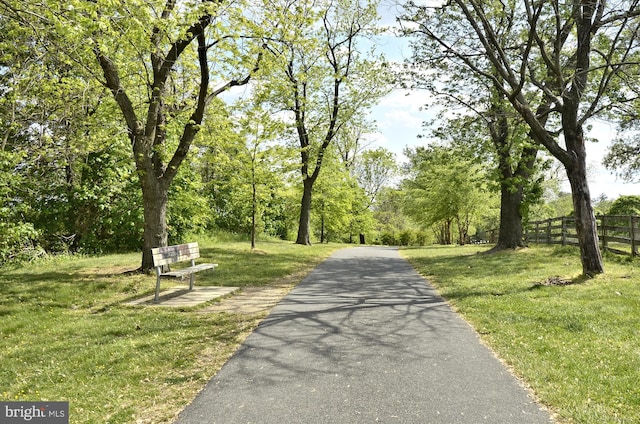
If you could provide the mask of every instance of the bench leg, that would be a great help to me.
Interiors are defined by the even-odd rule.
[[[189,291],[193,290],[194,285],[195,273],[191,273],[190,276]],[[191,261],[191,266],[194,267],[195,265],[195,261],[193,258]]]
[[[159,301],[160,283],[160,279],[161,280],[159,268],[156,269],[157,275],[156,290],[154,300],[156,303]]]

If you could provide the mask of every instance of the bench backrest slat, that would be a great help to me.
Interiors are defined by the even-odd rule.
[[[155,248],[151,250],[152,252],[153,262],[155,267],[166,265],[178,262],[196,259],[200,257],[198,242],[164,247]]]

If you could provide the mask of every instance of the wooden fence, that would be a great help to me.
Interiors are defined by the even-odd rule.
[[[602,248],[615,253],[637,256],[640,243],[640,216],[624,216],[602,215],[597,217],[598,234]],[[561,217],[530,223],[525,230],[525,239],[530,243],[539,243],[569,245],[578,245],[578,241],[575,226],[575,217]]]

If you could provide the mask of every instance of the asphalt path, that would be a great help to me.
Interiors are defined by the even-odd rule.
[[[452,424],[459,423],[526,424],[551,423],[550,414],[539,407],[502,363],[484,346],[470,326],[456,314],[393,248],[377,247],[360,247],[341,250],[322,263],[279,303],[203,390],[179,415],[176,422],[180,424],[211,423],[263,423],[274,424],[297,423],[433,423]]]

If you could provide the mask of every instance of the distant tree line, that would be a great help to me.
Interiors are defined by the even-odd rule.
[[[590,122],[598,117],[618,124],[620,132],[604,162],[630,181],[638,170],[637,137],[639,103],[640,7],[636,1],[529,2],[455,1],[434,5],[405,1],[398,18],[402,34],[410,40],[413,52],[402,71],[376,51],[374,40],[387,30],[379,25],[376,1],[346,0],[183,1],[151,0],[77,2],[0,0],[0,187],[0,262],[37,256],[46,252],[87,252],[142,251],[141,270],[151,268],[150,248],[178,242],[202,232],[223,231],[247,235],[253,248],[261,234],[301,243],[337,241],[401,245],[465,243],[497,228],[496,251],[524,246],[525,223],[568,208],[574,213],[584,275],[603,272],[594,215],[611,200],[591,197],[587,180],[586,146]],[[424,146],[405,149],[402,164],[387,150],[369,145],[377,125],[368,119],[368,110],[397,85],[431,92],[439,114],[434,122],[425,122]],[[556,163],[570,184],[570,193],[561,192]]]

